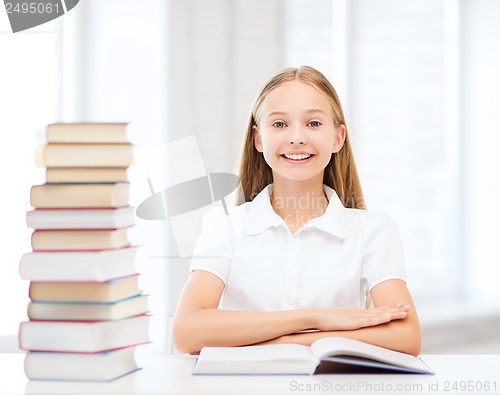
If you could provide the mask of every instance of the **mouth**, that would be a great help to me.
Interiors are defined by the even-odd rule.
[[[297,162],[304,162],[312,158],[313,154],[305,153],[291,153],[287,154],[283,154],[280,156],[290,161]]]

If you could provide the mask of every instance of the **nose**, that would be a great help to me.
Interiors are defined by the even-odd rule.
[[[306,143],[306,138],[303,132],[301,127],[290,128],[289,144],[294,145],[302,145]]]

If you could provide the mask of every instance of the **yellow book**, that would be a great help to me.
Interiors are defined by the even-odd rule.
[[[128,143],[122,144],[54,144],[51,143],[47,144],[38,145],[35,150],[35,162],[36,166],[44,167],[126,167],[133,163],[133,145]]]
[[[46,175],[47,183],[101,183],[124,182],[128,181],[127,167],[50,167],[46,169]]]
[[[31,239],[32,249],[35,251],[56,251],[79,250],[98,250],[117,249],[130,245],[127,235],[127,228],[122,228],[118,229],[98,230],[37,230],[32,233]]]
[[[36,281],[30,283],[29,296],[32,301],[55,302],[112,302],[131,297],[140,293],[138,279],[138,275],[131,275],[102,282],[90,281]],[[43,254],[38,261],[42,265],[44,261]]]
[[[127,206],[129,197],[129,183],[104,183],[102,184],[48,184],[36,185],[31,188],[30,201],[32,206],[36,208],[106,208]]]
[[[127,143],[127,123],[54,123],[47,126],[47,141],[50,143]]]

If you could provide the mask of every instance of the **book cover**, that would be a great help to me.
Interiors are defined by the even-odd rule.
[[[92,353],[116,349],[136,345],[149,343],[149,328],[150,316],[144,315],[120,320],[106,321],[28,321],[20,323],[19,336],[19,344],[21,349],[29,351],[67,352]]]
[[[129,228],[120,228],[116,229],[103,229],[69,230],[65,229],[61,230],[35,230],[31,236],[31,243],[33,251],[60,251],[83,250],[95,250],[118,249],[130,245],[127,232]]]
[[[97,251],[37,251],[24,254],[21,259],[19,268],[21,277],[26,280],[35,281],[96,281],[100,282],[136,274],[135,258],[137,247],[131,246],[127,248]]]
[[[69,282],[61,281],[57,282],[51,281],[30,281],[29,294],[31,301],[44,302],[113,302],[131,297],[140,294],[141,291],[139,287],[138,275],[117,278],[102,282],[92,281],[73,281]]]
[[[66,321],[96,321],[101,320],[105,321],[122,319],[145,314],[149,312],[148,303],[148,295],[138,295],[133,297],[111,302],[69,302],[65,301],[51,302],[31,302],[28,306],[28,317],[30,320],[55,321],[59,320]]]
[[[85,122],[83,123],[53,123],[48,125],[46,132],[47,142],[52,143],[128,143],[127,130],[128,123],[97,123]]]
[[[37,209],[26,212],[26,223],[29,228],[43,229],[111,229],[127,227],[134,225],[135,221],[135,208],[128,206],[116,208],[97,208],[93,209],[89,208],[69,209]]]
[[[127,167],[48,167],[46,170],[46,179],[47,183],[108,183],[125,182],[129,181]]]
[[[35,152],[35,165],[41,167],[126,167],[132,164],[133,160],[133,146],[127,143],[123,144],[74,144],[50,143],[38,145]]]
[[[30,196],[30,203],[35,208],[108,208],[128,206],[129,192],[129,183],[96,183],[94,184],[45,184],[32,186]]]
[[[136,346],[96,353],[67,353],[45,352],[31,352],[27,353],[24,361],[24,370],[27,377],[31,380],[79,381],[97,381],[108,382],[140,369],[135,358],[135,354]]]

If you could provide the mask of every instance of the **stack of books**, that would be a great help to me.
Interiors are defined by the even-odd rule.
[[[32,186],[30,199],[33,210],[26,214],[27,226],[34,229],[31,241],[32,251],[23,256],[20,263],[20,273],[22,278],[30,281],[28,313],[29,321],[21,323],[19,333],[20,347],[28,352],[25,361],[25,372],[29,379],[59,380],[109,381],[138,369],[135,359],[135,349],[137,345],[149,342],[148,296],[141,293],[135,266],[136,247],[131,245],[127,232],[134,223],[134,208],[129,206],[129,186],[126,169],[133,162],[132,145],[127,138],[127,124],[52,124],[47,127],[47,143],[36,148],[35,161],[37,165],[46,167],[46,184]]]

